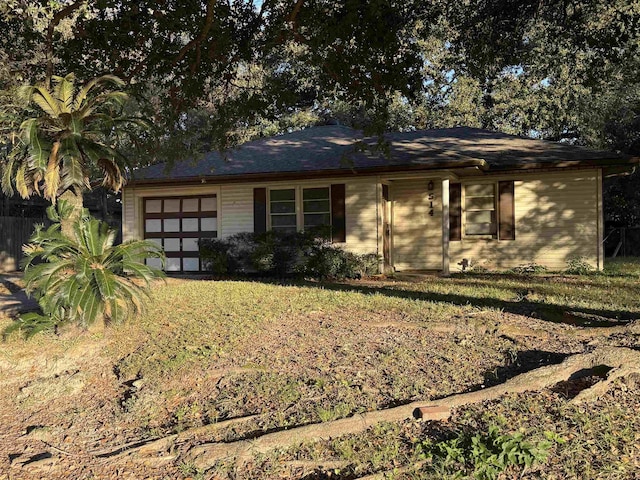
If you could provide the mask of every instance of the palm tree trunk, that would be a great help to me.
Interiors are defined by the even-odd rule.
[[[78,194],[72,189],[68,189],[59,197],[58,201],[66,201],[72,208],[70,215],[65,219],[60,220],[62,234],[70,238],[73,238],[74,225],[80,220],[83,208],[83,198],[82,194]]]

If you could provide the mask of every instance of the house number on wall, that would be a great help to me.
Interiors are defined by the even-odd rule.
[[[435,199],[435,195],[433,193],[429,193],[428,195],[429,205],[429,216],[434,216],[434,211],[433,200]],[[433,191],[434,187],[433,181],[429,181],[428,185],[427,186],[428,191]]]

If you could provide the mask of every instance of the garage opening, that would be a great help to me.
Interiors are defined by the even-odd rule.
[[[215,194],[207,196],[196,196],[149,198],[144,198],[144,238],[155,242],[162,247],[167,257],[165,268],[166,272],[202,272],[202,266],[199,256],[198,240],[205,238],[217,238],[217,198]],[[157,268],[161,268],[160,259],[147,259],[147,264]]]

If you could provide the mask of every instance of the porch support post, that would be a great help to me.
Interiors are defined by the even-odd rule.
[[[442,276],[450,276],[450,262],[449,249],[450,227],[449,196],[450,181],[449,178],[443,178],[442,181]]]

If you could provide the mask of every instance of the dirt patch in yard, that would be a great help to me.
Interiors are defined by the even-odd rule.
[[[570,355],[600,346],[617,345],[640,348],[639,334],[615,329],[588,336],[582,327],[554,323],[491,306],[442,301],[440,296],[446,287],[468,289],[457,280],[438,280],[436,285],[375,282],[375,288],[356,291],[313,285],[280,285],[251,282],[214,282],[174,280],[156,290],[147,316],[107,330],[60,337],[41,335],[28,342],[13,338],[0,346],[0,470],[17,478],[269,478],[352,478],[412,462],[416,439],[427,436],[427,426],[412,419],[357,436],[279,453],[243,465],[225,464],[200,473],[187,456],[189,449],[204,442],[240,440],[302,425],[326,422],[360,413],[487,388],[542,365],[558,363]],[[567,421],[568,384],[538,396],[523,394],[460,410],[443,428],[445,433],[453,425],[520,425],[538,435],[535,423],[511,420],[524,408],[543,409],[538,403],[549,402],[550,414],[540,422]],[[462,290],[458,297],[490,296],[496,301],[512,302],[515,287],[490,285],[480,278],[475,290]],[[591,295],[575,287],[571,298],[562,286],[567,308],[611,309],[610,305],[594,305]],[[172,437],[156,454],[142,458],[121,453],[166,435]],[[598,402],[618,394],[621,413],[632,403],[633,390],[621,383]],[[221,429],[192,430],[229,419],[251,417]],[[316,469],[313,463],[325,461],[349,467]],[[637,315],[638,304],[624,303],[628,316]],[[398,294],[386,295],[380,287]]]

